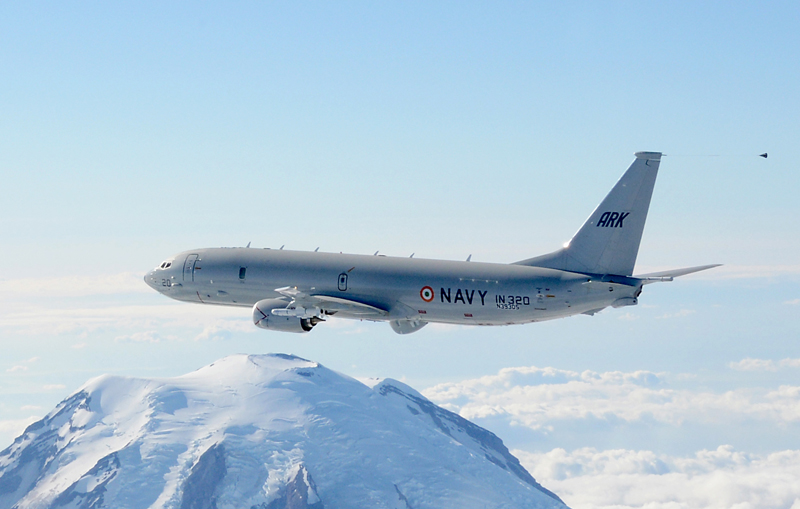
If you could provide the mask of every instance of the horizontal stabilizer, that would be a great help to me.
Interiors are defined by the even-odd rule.
[[[657,272],[632,276],[635,278],[644,280],[645,284],[652,282],[665,281],[669,281],[676,277],[678,277],[721,266],[721,264],[712,264],[708,265],[698,266]]]

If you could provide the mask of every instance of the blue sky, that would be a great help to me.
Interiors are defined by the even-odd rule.
[[[587,2],[537,3],[182,3],[0,4],[0,167],[4,191],[0,206],[0,341],[0,447],[90,377],[109,372],[139,376],[176,376],[235,352],[293,352],[354,376],[396,377],[497,432],[529,465],[584,465],[555,484],[575,497],[576,507],[598,507],[623,501],[589,499],[568,481],[606,479],[607,450],[624,450],[637,459],[653,453],[677,472],[709,450],[720,456],[750,453],[751,463],[708,463],[736,478],[771,468],[770,455],[797,450],[800,398],[790,388],[800,386],[800,291],[799,175],[794,154],[800,134],[799,8],[796,3]],[[639,307],[529,326],[477,329],[432,326],[411,336],[396,336],[383,324],[337,321],[304,337],[255,331],[246,309],[211,309],[170,302],[141,283],[141,274],[175,252],[196,247],[246,245],[393,255],[509,262],[553,250],[572,235],[640,150],[665,151],[639,258],[641,271],[723,262],[724,268],[646,289]],[[484,377],[503,377],[501,369],[553,369],[565,386],[516,401],[504,392],[552,385],[524,377],[490,387],[480,399],[472,389]],[[602,411],[565,389],[574,386],[652,413],[630,417],[612,406]],[[552,415],[510,410],[553,397]],[[656,386],[670,410],[663,416],[651,392],[640,393],[638,379]],[[732,403],[716,414],[697,412],[709,398]],[[774,401],[797,414],[769,411]],[[584,371],[599,374],[578,382]]]

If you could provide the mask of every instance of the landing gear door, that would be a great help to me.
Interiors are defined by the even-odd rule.
[[[188,282],[193,282],[194,271],[195,265],[198,258],[198,254],[190,254],[186,259],[183,270],[183,281]]]

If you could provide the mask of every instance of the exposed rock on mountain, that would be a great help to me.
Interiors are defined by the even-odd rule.
[[[492,507],[527,508],[564,508],[559,498],[539,485],[494,434],[434,404],[406,385],[386,378],[372,387],[299,357],[276,354],[230,356],[185,376],[169,379],[144,379],[104,376],[91,380],[41,420],[31,425],[10,447],[0,453],[0,508],[139,508],[222,509],[451,508]]]

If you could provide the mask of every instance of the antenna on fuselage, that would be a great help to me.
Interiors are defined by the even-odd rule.
[[[471,261],[472,254],[471,254],[467,257],[466,261],[469,262]]]
[[[282,245],[279,249],[279,250],[283,250],[285,246],[286,245]]]
[[[373,256],[377,256],[379,252],[379,250],[377,251],[373,254]]]
[[[246,248],[249,248],[251,244],[251,242],[248,242],[247,246],[246,244]]]
[[[314,251],[314,252],[318,252],[320,248],[321,247],[317,247]]]
[[[413,258],[415,254],[416,253],[412,253],[409,258]]]

